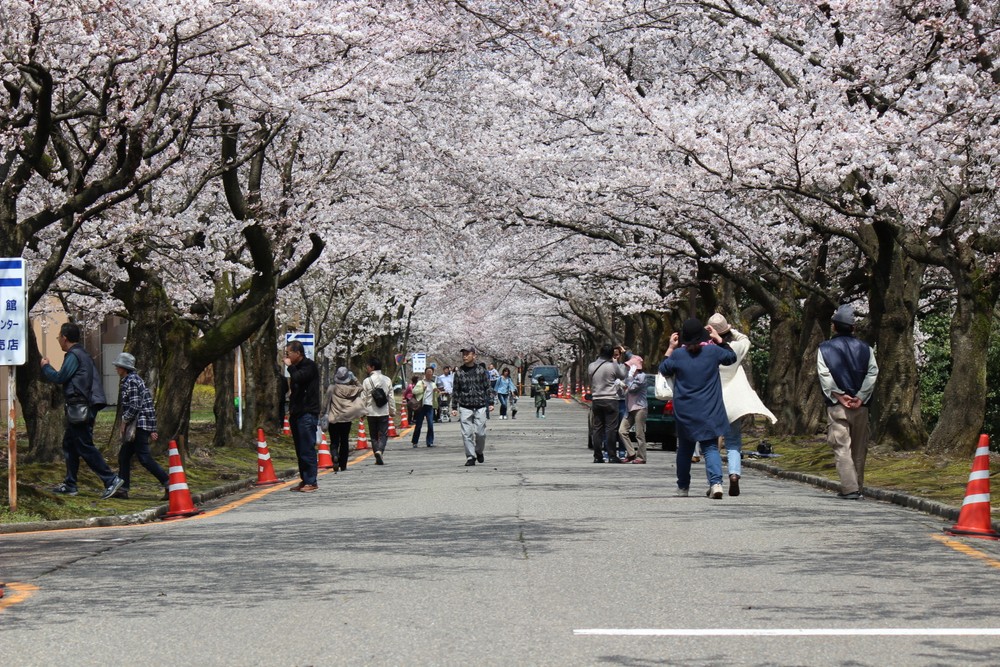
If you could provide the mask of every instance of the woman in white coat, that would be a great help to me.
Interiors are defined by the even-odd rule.
[[[766,416],[773,424],[777,422],[777,418],[762,402],[750,384],[742,365],[743,360],[750,349],[750,341],[747,336],[733,329],[722,314],[716,313],[709,318],[708,323],[730,346],[736,355],[736,363],[720,367],[720,377],[722,384],[723,399],[730,424],[729,432],[725,438],[729,484],[728,495],[738,496],[740,491],[742,435],[741,426],[742,418],[747,415],[758,414]]]

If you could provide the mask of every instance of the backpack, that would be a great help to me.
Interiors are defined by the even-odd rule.
[[[371,392],[372,400],[376,407],[384,407],[388,402],[388,398],[386,392],[381,386],[376,386]]]

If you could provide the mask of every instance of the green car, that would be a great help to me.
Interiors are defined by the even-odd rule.
[[[656,398],[655,391],[655,372],[646,374],[646,386],[648,407],[646,429],[647,443],[661,442],[662,450],[676,450],[677,445],[672,400],[664,400]]]

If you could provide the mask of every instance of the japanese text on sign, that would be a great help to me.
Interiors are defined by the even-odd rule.
[[[26,360],[26,346],[28,321],[26,287],[26,273],[24,260],[20,258],[0,259],[0,365],[23,365]]]

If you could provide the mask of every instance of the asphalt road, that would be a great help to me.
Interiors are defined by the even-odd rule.
[[[345,473],[320,477],[320,492],[300,495],[281,488],[196,519],[123,528],[0,535],[0,580],[10,584],[0,611],[0,662],[4,665],[584,665],[944,665],[995,664],[1000,646],[1000,542],[942,539],[940,519],[883,503],[842,501],[827,492],[745,470],[742,496],[713,502],[702,495],[703,466],[696,465],[692,498],[674,498],[673,454],[653,449],[649,465],[594,465],[584,443],[585,408],[553,399],[545,421],[524,410],[517,421],[490,419],[485,464],[465,468],[457,424],[439,424],[436,448],[411,448],[408,435],[392,441],[384,467],[367,458],[354,462]]]

